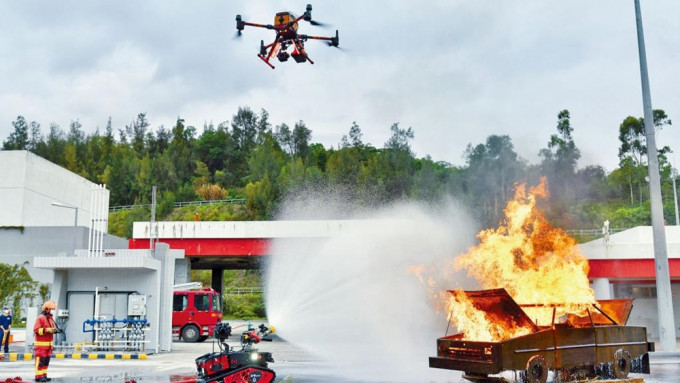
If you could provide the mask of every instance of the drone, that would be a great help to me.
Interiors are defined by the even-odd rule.
[[[281,62],[286,62],[291,57],[298,63],[308,62],[313,65],[314,63],[305,51],[304,43],[308,40],[325,40],[330,47],[339,47],[339,39],[338,30],[333,37],[313,36],[298,33],[298,23],[302,20],[306,21],[315,26],[323,26],[323,24],[313,20],[311,15],[312,5],[308,4],[305,11],[300,17],[296,17],[290,12],[281,12],[277,13],[274,19],[274,25],[268,24],[260,24],[243,21],[241,15],[236,15],[236,19],[237,37],[240,37],[245,26],[249,26],[276,30],[276,35],[275,40],[271,44],[265,45],[263,40],[261,40],[260,51],[258,57],[274,70],[275,66],[270,61],[274,56]],[[287,51],[289,47],[293,48],[290,54]]]

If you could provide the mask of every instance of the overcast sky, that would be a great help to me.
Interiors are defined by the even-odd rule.
[[[270,41],[274,32],[255,28],[245,30],[242,39],[234,39],[236,13],[251,22],[272,23],[275,12],[288,10],[301,15],[308,1],[208,0],[0,1],[0,140],[6,139],[18,114],[42,124],[44,134],[53,121],[66,130],[72,120],[78,119],[88,133],[105,126],[110,115],[116,130],[130,123],[139,112],[146,112],[153,128],[172,125],[179,115],[201,132],[204,122],[230,121],[240,105],[268,111],[273,125],[303,120],[313,132],[313,141],[336,146],[355,120],[362,129],[365,141],[382,148],[394,122],[415,129],[413,148],[417,155],[462,165],[466,145],[483,143],[489,134],[510,134],[519,155],[533,163],[538,161],[537,152],[544,147],[555,130],[557,113],[564,108],[571,111],[575,140],[582,153],[581,165],[599,164],[611,171],[617,164],[618,126],[627,115],[642,116],[642,107],[633,0],[550,0],[516,1],[467,0],[377,1],[353,0],[314,2],[313,19],[332,24],[330,30],[301,24],[302,34],[330,35],[339,28],[341,51],[310,40],[306,50],[316,64],[277,63],[273,71],[257,58],[260,40]],[[680,122],[680,2],[676,0],[641,0],[654,108],[664,109],[672,120]],[[658,134],[659,144],[674,147],[680,163],[680,133],[675,125]]]

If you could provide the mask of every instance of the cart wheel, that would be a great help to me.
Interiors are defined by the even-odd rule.
[[[526,372],[527,383],[547,383],[548,374],[549,370],[547,362],[543,356],[539,355],[533,355],[527,363]]]
[[[631,359],[630,355],[628,351],[621,349],[619,349],[615,352],[614,357],[613,366],[614,374],[617,378],[622,379],[626,378],[629,375],[631,367]]]

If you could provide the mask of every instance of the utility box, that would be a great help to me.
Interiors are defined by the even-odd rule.
[[[132,294],[128,296],[128,316],[146,316],[146,295],[138,294]]]

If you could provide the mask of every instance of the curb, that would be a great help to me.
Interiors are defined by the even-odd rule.
[[[113,360],[117,359],[126,360],[137,360],[141,359],[144,360],[148,358],[147,354],[128,354],[94,353],[72,353],[68,354],[64,353],[56,353],[51,355],[52,358],[59,359],[104,359]],[[29,353],[9,353],[4,355],[3,361],[7,362],[33,360],[33,354]]]

